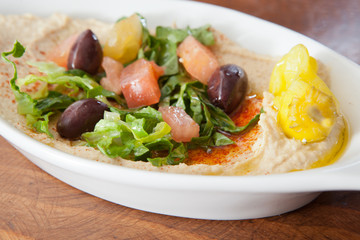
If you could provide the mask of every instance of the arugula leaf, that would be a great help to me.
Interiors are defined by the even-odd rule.
[[[170,41],[175,43],[179,43],[183,41],[187,36],[191,35],[194,37],[203,44],[209,46],[214,44],[215,43],[213,33],[209,30],[211,25],[207,24],[198,28],[190,28],[189,26],[184,29],[179,29],[175,28],[158,26],[156,29],[156,37],[163,39],[166,39]]]
[[[166,83],[162,86],[161,91],[161,100],[166,99],[164,98],[170,97],[171,93],[175,90],[177,86],[179,86],[182,81],[179,80],[179,76],[177,75],[173,76],[171,76],[171,77],[167,79]]]
[[[182,107],[200,126],[200,136],[191,140],[187,147],[191,149],[200,147],[203,148],[233,144],[233,141],[223,134],[224,132],[233,133],[240,133],[248,129],[258,122],[260,114],[256,115],[249,123],[244,126],[237,126],[225,112],[219,108],[211,104],[207,96],[207,87],[198,81],[194,81],[190,82],[187,78],[182,75],[176,75],[169,78],[167,82],[165,82],[161,89],[162,96],[162,100],[169,99],[168,104],[173,106]]]
[[[190,103],[189,107],[190,107],[191,112],[190,116],[193,118],[196,123],[201,124],[202,121],[204,117],[203,118],[202,109],[202,104],[200,98],[199,98],[197,93],[191,88],[187,88],[186,90],[187,96],[189,96]]]
[[[156,37],[162,39],[166,39],[174,43],[179,43],[183,41],[189,34],[187,30],[188,29],[179,29],[168,27],[158,26],[156,29]]]
[[[207,25],[197,28],[193,29],[189,27],[182,29],[176,29],[169,27],[165,27],[159,26],[156,28],[156,32],[155,36],[152,36],[147,28],[146,21],[140,14],[139,16],[143,24],[143,37],[142,46],[138,54],[138,58],[144,58],[155,61],[158,65],[164,67],[165,71],[164,76],[170,76],[179,73],[180,67],[176,51],[177,49],[177,45],[184,40],[187,36],[192,35],[201,42],[206,45],[210,45],[214,44],[214,38],[213,33],[209,29],[211,25]]]
[[[229,138],[222,134],[218,132],[216,132],[213,134],[214,146],[220,146],[233,144],[233,141],[229,139]]]
[[[192,29],[188,27],[187,30],[191,35],[192,35],[198,40],[205,45],[209,46],[214,44],[215,42],[213,33],[210,30],[209,32],[210,26],[211,25],[204,25],[204,26],[197,28]]]
[[[176,52],[177,47],[176,42],[159,40],[159,50],[158,54],[157,61],[156,61],[158,65],[164,67],[165,70],[164,75],[172,75],[178,73],[179,69],[177,53]]]
[[[211,116],[211,120],[216,127],[220,130],[231,133],[240,133],[246,130],[257,123],[260,117],[260,114],[263,113],[263,110],[252,119],[249,122],[249,123],[243,126],[236,126],[235,124],[227,114],[221,109],[211,104],[204,92],[199,92],[199,97],[204,105],[208,110]]]

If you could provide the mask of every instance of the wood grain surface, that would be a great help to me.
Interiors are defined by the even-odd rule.
[[[82,192],[54,178],[31,163],[1,137],[0,140],[0,239],[360,239],[360,192],[324,192],[314,201],[308,205],[296,211],[278,216],[261,219],[237,221],[212,221],[181,218],[149,213],[128,208],[105,201]],[[354,0],[290,0],[206,0],[202,1],[238,10],[279,24],[304,34],[315,39],[360,64],[360,0]]]

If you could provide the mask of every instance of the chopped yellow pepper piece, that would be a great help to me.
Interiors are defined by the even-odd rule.
[[[137,14],[133,14],[133,15],[127,18],[121,20],[116,23],[108,34],[108,38],[103,48],[104,55],[112,58],[124,64],[128,63],[136,58],[142,43],[142,25],[139,17]]]
[[[335,122],[338,112],[337,101],[333,94],[325,83],[317,74],[317,65],[316,60],[309,55],[308,51],[304,45],[299,44],[292,48],[289,53],[284,56],[277,64],[274,69],[271,78],[269,88],[270,92],[275,96],[274,105],[278,110],[278,122],[287,136],[293,138],[306,142],[311,142],[320,141],[326,138],[329,134]]]

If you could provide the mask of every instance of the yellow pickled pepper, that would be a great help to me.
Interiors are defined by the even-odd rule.
[[[335,122],[338,112],[337,101],[333,94],[325,83],[317,74],[317,61],[309,55],[307,48],[304,45],[300,44],[292,48],[277,64],[274,69],[270,80],[269,91],[275,96],[274,101],[274,105],[278,110],[278,122],[287,136],[293,138],[306,142],[314,142],[323,140],[328,136]]]
[[[139,16],[136,14],[134,14],[129,17],[121,20],[114,24],[112,30],[108,33],[108,37],[103,49],[104,56],[110,57],[124,64],[128,63],[136,58],[142,43],[142,25]]]

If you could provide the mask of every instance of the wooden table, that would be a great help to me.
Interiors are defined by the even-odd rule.
[[[2,138],[0,138],[0,239],[360,239],[360,192],[327,192],[322,194],[310,204],[296,211],[278,216],[262,219],[239,221],[213,221],[179,218],[149,213],[124,207],[96,198],[71,187],[44,172],[25,158]],[[305,0],[301,1],[293,0],[206,0],[202,1],[235,9],[285,26],[317,40],[360,64],[360,0]]]

